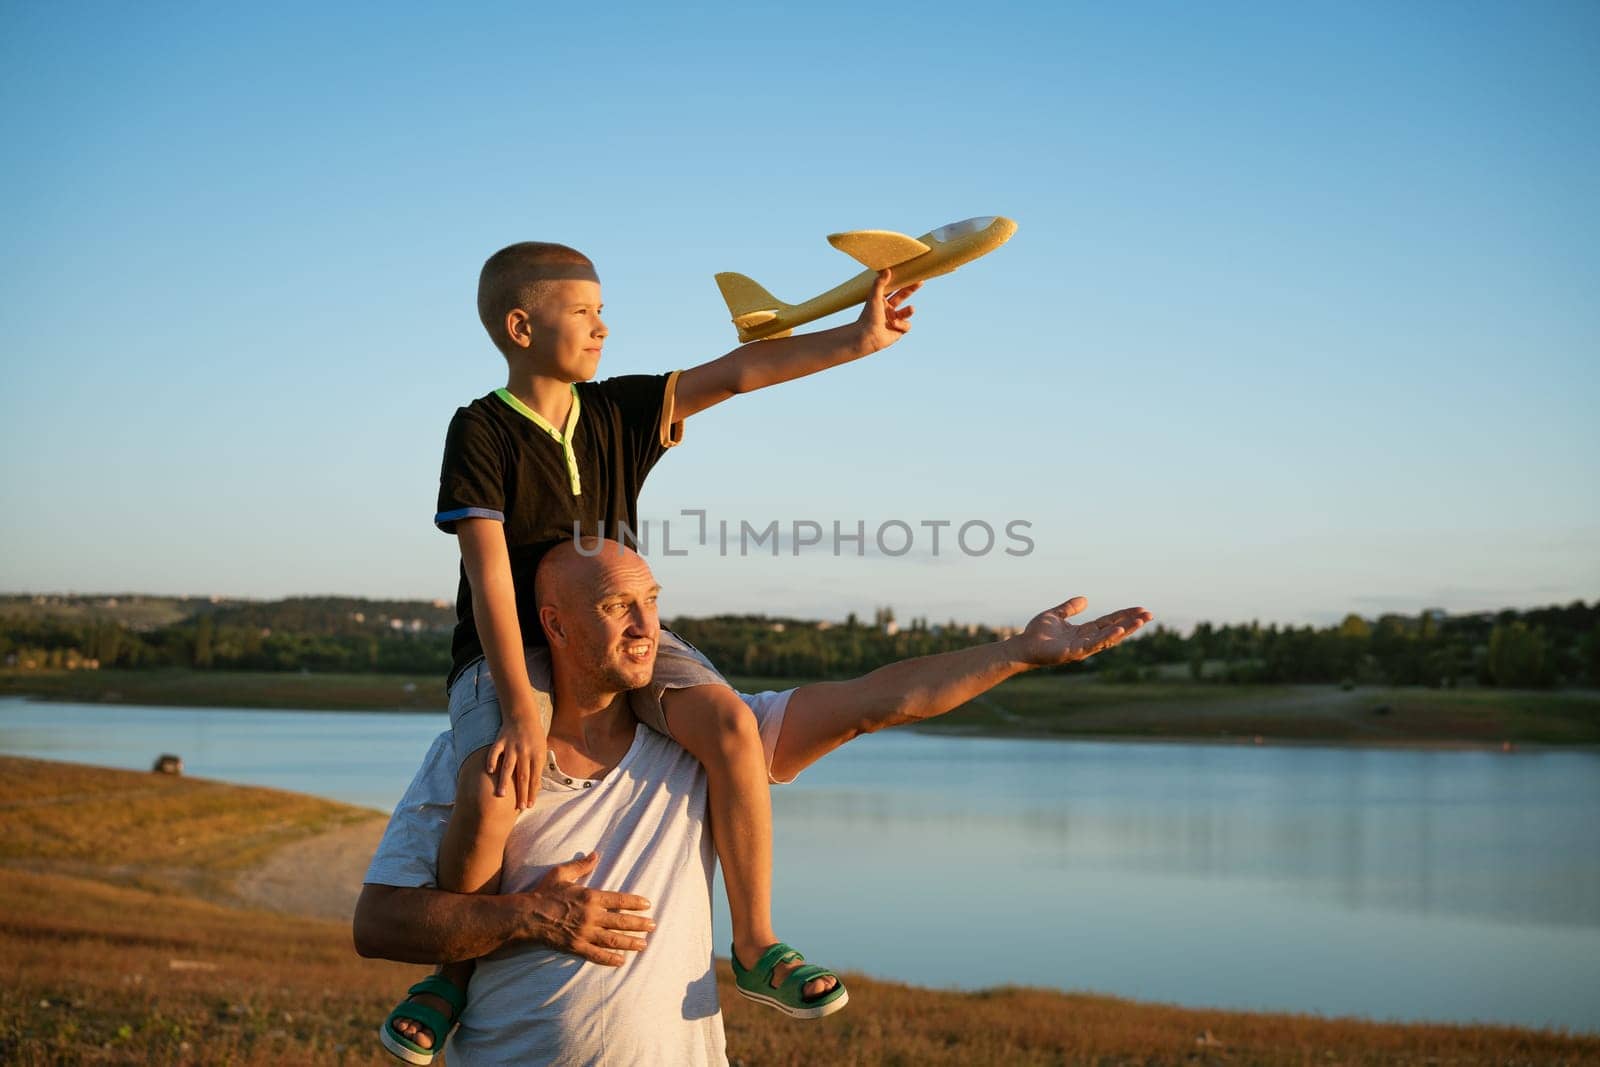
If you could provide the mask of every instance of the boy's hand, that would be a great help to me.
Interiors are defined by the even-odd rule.
[[[870,294],[857,321],[861,336],[861,350],[864,355],[879,351],[893,344],[909,331],[911,318],[915,309],[912,305],[900,306],[921,287],[920,281],[890,293],[888,288],[892,280],[892,270],[886,269],[877,274]]]
[[[888,347],[909,331],[914,308],[903,304],[921,285],[917,282],[890,293],[891,270],[878,272],[859,318],[853,323],[811,333],[746,343],[728,354],[685,371],[676,379],[674,418],[680,421],[735,396],[805,377],[866,356]]]
[[[537,714],[514,714],[503,708],[502,727],[487,755],[486,770],[495,780],[495,796],[504,796],[514,793],[517,810],[525,810],[533,805],[537,782],[547,758],[547,742],[542,723]]]

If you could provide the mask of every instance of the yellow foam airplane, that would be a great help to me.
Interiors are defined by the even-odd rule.
[[[740,342],[786,336],[795,328],[867,300],[877,271],[893,267],[892,283],[896,288],[950,272],[1002,246],[1015,232],[1017,223],[1005,217],[988,216],[952,223],[916,238],[885,230],[862,230],[830,235],[827,241],[869,269],[832,289],[795,306],[779,301],[752,279],[736,273],[720,273],[714,276],[730,311]]]

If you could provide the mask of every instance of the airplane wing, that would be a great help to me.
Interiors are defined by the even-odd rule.
[[[829,235],[830,244],[849,255],[871,270],[880,271],[900,264],[930,251],[930,247],[919,240],[897,232],[881,230],[860,230]]]

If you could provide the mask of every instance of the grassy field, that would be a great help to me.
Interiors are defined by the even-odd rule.
[[[196,707],[286,708],[315,710],[442,711],[446,708],[444,680],[441,676],[201,671],[181,669],[154,670],[48,671],[0,670],[0,695],[22,695],[55,701]]]
[[[231,891],[232,879],[276,847],[374,818],[371,812],[281,792],[0,757],[0,1060],[8,1064],[394,1064],[376,1045],[372,1029],[419,969],[356,957],[346,924],[243,908]],[[1503,1028],[1407,1025],[1187,1009],[1028,989],[1000,989],[976,993],[936,992],[851,976],[852,1007],[820,1024],[792,1024],[733,995],[725,965],[719,972],[732,1060],[740,1064],[1141,1064],[1477,1064],[1600,1065],[1600,1039]]]
[[[1443,689],[1316,686],[1225,685],[1178,680],[1108,685],[1088,676],[1034,674],[1011,680],[982,698],[930,724],[927,729],[998,736],[1156,738],[1357,744],[1600,744],[1600,690],[1536,691],[1478,688]],[[442,711],[446,705],[440,677],[406,676],[191,671],[30,671],[0,670],[0,694],[79,702],[221,707]],[[788,688],[804,679],[734,676],[729,680],[746,691]]]
[[[1538,691],[1479,688],[1442,689],[1373,687],[1234,685],[1173,681],[1106,685],[1090,677],[1036,674],[1011,680],[980,699],[930,724],[929,729],[1013,736],[1086,736],[1287,741],[1328,741],[1342,743],[1429,744],[1600,744],[1600,691]]]

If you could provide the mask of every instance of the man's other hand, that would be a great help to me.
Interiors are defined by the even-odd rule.
[[[550,869],[531,890],[517,895],[529,901],[530,912],[523,938],[607,966],[619,966],[628,958],[624,953],[643,950],[647,944],[641,935],[655,929],[655,923],[640,913],[650,909],[651,901],[636,895],[603,891],[575,884],[593,872],[598,856],[593,852]]]
[[[1073,598],[1034,617],[1021,634],[1011,638],[1019,658],[1032,666],[1054,666],[1083,660],[1117,644],[1152,619],[1151,613],[1140,607],[1126,608],[1077,625],[1067,620],[1087,608],[1086,597]]]

